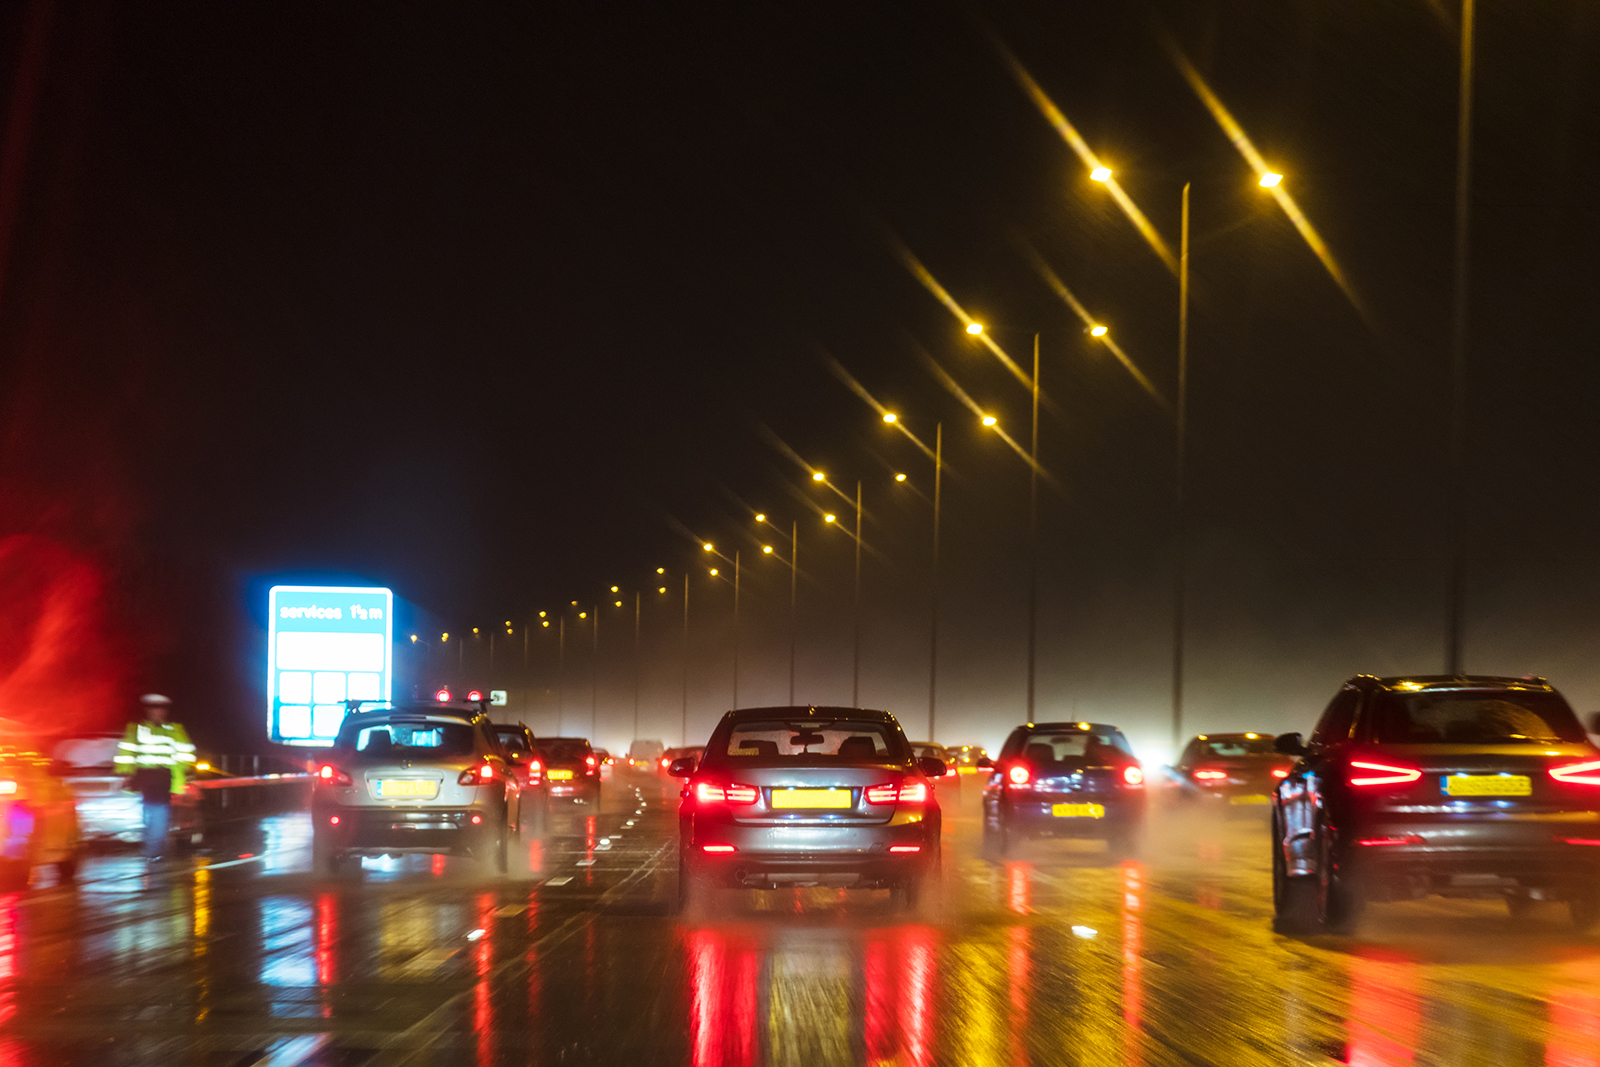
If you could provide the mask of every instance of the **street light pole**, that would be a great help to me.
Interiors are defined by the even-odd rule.
[[[684,576],[682,654],[682,688],[681,731],[680,745],[686,745],[689,655],[689,609],[690,575],[687,569]]]
[[[794,706],[795,696],[797,623],[797,572],[798,550],[798,520],[791,520],[791,544],[790,563],[791,575],[789,673],[789,685],[788,702],[790,706]]]
[[[558,719],[557,736],[562,735],[564,723],[564,668],[565,646],[565,611],[558,620],[558,674],[557,697],[557,715]]]
[[[735,556],[734,601],[733,664],[733,709],[738,709],[740,624],[740,550],[736,549]]]
[[[929,704],[928,723],[928,738],[930,742],[936,741],[936,705],[939,604],[940,524],[942,482],[942,421],[936,425],[932,555],[931,580]]]
[[[1035,331],[1033,339],[1033,356],[1031,392],[1030,494],[1029,499],[1029,556],[1026,713],[1028,722],[1035,722],[1038,562],[1038,462],[1040,375],[1040,334]]]
[[[855,499],[855,541],[854,564],[853,621],[853,656],[852,707],[860,707],[859,688],[860,650],[861,640],[861,583],[862,483],[858,478]]]
[[[1178,376],[1176,409],[1174,594],[1172,688],[1172,743],[1175,750],[1183,741],[1184,662],[1186,619],[1186,514],[1185,486],[1186,472],[1187,392],[1189,291],[1190,183],[1185,182],[1182,190],[1179,283]]]
[[[1446,674],[1459,677],[1463,669],[1462,642],[1464,578],[1464,514],[1467,386],[1468,300],[1469,288],[1470,184],[1475,12],[1475,0],[1462,0],[1458,113],[1458,136],[1455,202],[1455,248],[1451,367],[1450,472],[1448,512],[1450,559],[1447,581],[1446,632]]]
[[[592,632],[591,679],[591,727],[588,735],[592,743],[595,737],[595,732],[597,717],[599,665],[599,635],[600,613],[597,604],[593,609]]]
[[[635,622],[633,667],[634,683],[634,725],[633,738],[637,739],[639,735],[640,691],[640,675],[641,595],[640,591],[636,589],[635,600]]]

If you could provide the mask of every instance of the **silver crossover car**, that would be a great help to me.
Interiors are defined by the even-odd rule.
[[[834,707],[777,707],[727,712],[698,760],[687,756],[672,762],[670,774],[689,779],[680,806],[680,907],[702,889],[716,886],[762,888],[817,885],[891,889],[901,907],[914,905],[925,883],[940,872],[941,813],[930,780],[946,773],[938,759],[917,759],[896,719],[888,712]]]
[[[454,703],[356,708],[346,717],[333,747],[317,770],[313,796],[313,862],[318,874],[335,874],[347,856],[416,853],[445,853],[475,857],[489,872],[505,872],[509,842],[520,826],[520,792],[516,773],[481,705]]]

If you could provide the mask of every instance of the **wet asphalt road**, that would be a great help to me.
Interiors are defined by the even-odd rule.
[[[40,1064],[260,1065],[531,1064],[979,1064],[1444,1064],[1600,1066],[1600,938],[1574,936],[1556,904],[1514,923],[1497,902],[1433,901],[1372,907],[1356,936],[1299,941],[1272,934],[1264,828],[1254,820],[1162,819],[1142,863],[1111,864],[1095,844],[1039,843],[1004,865],[977,859],[976,787],[947,807],[944,893],[909,921],[890,910],[886,894],[811,890],[720,895],[709,913],[686,923],[672,916],[675,784],[618,777],[597,814],[559,814],[523,842],[523,865],[505,880],[486,881],[458,860],[368,861],[361,873],[327,882],[309,875],[309,825],[304,816],[272,817],[146,878],[134,856],[114,853],[90,861],[77,888],[44,885],[0,898],[0,1067]]]

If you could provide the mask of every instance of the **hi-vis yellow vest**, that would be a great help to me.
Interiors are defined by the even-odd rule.
[[[122,740],[118,745],[114,763],[117,773],[127,775],[140,768],[163,767],[171,770],[171,791],[180,794],[185,788],[185,768],[196,761],[195,747],[189,740],[184,728],[180,724],[143,722],[129,725]]]

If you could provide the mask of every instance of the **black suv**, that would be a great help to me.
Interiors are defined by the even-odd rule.
[[[1427,895],[1503,897],[1515,917],[1540,900],[1565,900],[1580,930],[1600,918],[1600,755],[1563,697],[1542,679],[1477,676],[1356,677],[1349,680],[1328,706],[1308,741],[1293,733],[1277,737],[1277,749],[1300,759],[1274,792],[1272,812],[1274,901],[1278,927],[1285,932],[1305,933],[1347,925],[1365,900],[1411,899]]]
[[[1145,820],[1146,804],[1143,768],[1122,733],[1114,726],[1084,722],[1026,724],[1015,729],[1004,743],[983,794],[983,841],[985,854],[991,858],[1005,857],[1021,839],[1046,836],[1102,838],[1114,856],[1127,857],[1137,853]]]

